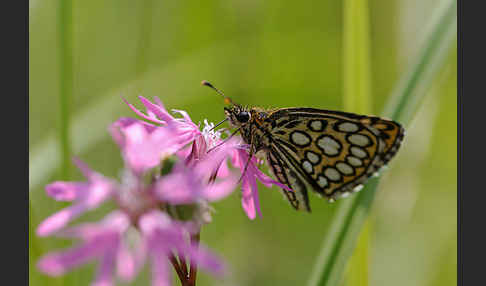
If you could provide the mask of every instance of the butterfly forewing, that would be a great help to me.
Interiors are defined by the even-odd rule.
[[[350,113],[307,108],[290,108],[278,110],[270,114],[265,121],[270,134],[269,146],[265,146],[269,153],[267,159],[274,174],[280,182],[288,185],[296,194],[283,190],[293,207],[297,209],[310,210],[305,184],[318,193],[332,200],[358,190],[364,182],[390,160],[398,149],[404,134],[403,128],[396,122],[376,117],[359,115]]]

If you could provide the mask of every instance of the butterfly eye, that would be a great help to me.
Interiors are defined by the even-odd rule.
[[[248,112],[244,111],[241,111],[243,112],[239,112],[236,116],[237,120],[242,123],[246,123],[247,122],[250,120],[250,115]]]

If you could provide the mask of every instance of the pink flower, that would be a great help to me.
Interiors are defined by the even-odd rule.
[[[276,185],[281,188],[292,191],[287,186],[273,180],[258,169],[258,161],[256,157],[253,157],[249,164],[245,173],[243,173],[249,157],[248,151],[244,148],[236,148],[232,157],[232,164],[240,168],[242,175],[241,182],[242,180],[242,206],[249,219],[255,219],[257,210],[260,217],[262,216],[259,201],[257,184],[256,180],[258,179],[261,183],[267,187],[271,187],[272,185]]]
[[[147,261],[151,262],[153,285],[169,285],[171,274],[168,270],[168,259],[174,250],[202,268],[221,275],[223,267],[221,261],[202,246],[193,244],[184,238],[199,231],[200,227],[209,221],[209,207],[206,203],[224,198],[235,188],[237,178],[229,172],[220,178],[216,176],[233,150],[232,145],[220,146],[208,153],[209,148],[215,147],[220,141],[219,134],[207,128],[201,132],[184,111],[177,111],[183,118],[175,118],[168,114],[161,104],[155,105],[141,97],[149,115],[142,114],[150,123],[130,118],[121,118],[110,126],[110,131],[124,158],[125,166],[120,182],[109,179],[91,170],[83,163],[76,158],[75,162],[86,178],[87,182],[68,182],[60,181],[47,185],[46,190],[48,195],[59,201],[72,201],[72,205],[49,217],[38,226],[37,233],[41,236],[52,235],[82,240],[80,244],[73,248],[48,254],[39,260],[38,266],[41,271],[54,276],[61,275],[75,267],[91,261],[98,261],[98,271],[93,285],[113,285],[115,275],[126,281],[131,281]],[[114,200],[119,208],[98,223],[86,223],[73,227],[67,227],[68,223],[85,212],[96,208],[108,199]],[[197,209],[185,223],[175,221],[165,212],[181,204],[192,204]],[[184,150],[190,150],[172,169],[167,175],[155,172],[165,158],[177,154],[181,155]],[[190,149],[184,149],[190,145]]]
[[[47,236],[63,228],[72,220],[78,217],[85,212],[96,208],[105,201],[112,197],[115,185],[115,182],[93,171],[86,165],[78,159],[74,159],[74,162],[88,180],[87,182],[71,182],[57,181],[46,186],[46,191],[49,196],[59,201],[73,201],[72,205],[50,216],[39,225],[37,229],[37,235],[42,236]]]
[[[131,169],[125,169],[121,185],[109,181],[109,193],[105,190],[104,200],[108,194],[118,205],[119,209],[113,212],[100,222],[82,224],[75,227],[66,227],[69,220],[64,219],[60,225],[58,217],[64,218],[65,209],[43,221],[36,232],[44,236],[51,234],[60,237],[81,239],[81,244],[71,249],[47,254],[39,260],[38,267],[41,271],[52,276],[59,276],[77,266],[93,261],[98,261],[98,270],[93,285],[113,285],[115,272],[123,281],[131,281],[137,274],[147,259],[151,262],[153,281],[153,285],[170,285],[171,274],[168,270],[168,257],[174,250],[202,268],[217,274],[222,274],[222,262],[202,246],[196,246],[185,240],[185,236],[199,231],[201,218],[196,217],[186,223],[180,223],[173,220],[159,209],[172,201],[158,196],[157,187],[165,177],[148,184],[142,181],[142,177],[132,173]],[[102,202],[96,194],[97,184],[105,184],[106,179],[78,163],[94,182],[83,183],[57,182],[48,186],[48,193],[59,200],[77,200],[93,208]],[[190,196],[186,201],[193,202],[200,200],[214,201],[222,198],[235,188],[236,179],[222,181],[210,186],[196,180],[201,176],[192,178],[190,189],[176,189],[169,178],[163,187],[166,192],[181,193],[174,196],[176,201],[179,197]],[[193,174],[200,174],[190,168],[184,172],[174,172],[167,175],[170,179],[181,175],[185,181]],[[201,209],[207,208],[203,201]],[[66,209],[76,208],[77,204]],[[134,240],[134,235],[140,238]],[[86,201],[93,204],[84,203]]]

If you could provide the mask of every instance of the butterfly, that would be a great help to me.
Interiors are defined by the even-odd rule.
[[[234,103],[219,90],[204,80],[201,84],[212,88],[223,96],[225,101],[230,107],[223,108],[227,118],[218,124],[228,121],[236,130],[232,135],[240,132],[243,141],[249,145],[249,158],[260,152],[264,153],[270,169],[279,182],[290,187],[291,191],[281,189],[286,198],[296,210],[310,211],[309,200],[307,190],[310,189],[331,202],[362,189],[364,183],[390,161],[397,152],[404,137],[405,130],[398,122],[374,116],[361,115],[345,112],[302,107],[296,108],[264,109],[256,107],[248,108]]]

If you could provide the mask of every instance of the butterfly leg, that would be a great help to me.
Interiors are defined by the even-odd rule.
[[[231,138],[239,132],[241,128],[239,128],[233,132],[230,136],[220,143],[207,151],[207,153],[208,153],[214,150],[230,140]]]
[[[245,174],[250,164],[250,162],[254,154],[253,148],[250,148],[250,152],[248,158],[248,159],[243,170],[240,178],[238,182],[239,184],[242,181],[243,177]]]
[[[249,156],[248,154],[248,159],[242,172],[242,174],[238,182],[240,183],[242,181],[243,177],[246,173],[251,161],[253,157],[256,152],[257,146],[256,142],[252,141],[254,140],[252,139],[256,137],[252,134],[255,129],[254,130],[250,124],[250,128],[249,133],[251,134],[249,137],[248,144],[250,145]]]

